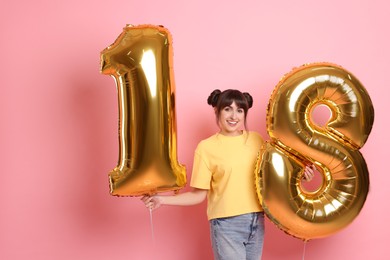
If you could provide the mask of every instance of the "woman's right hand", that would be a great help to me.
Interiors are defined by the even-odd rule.
[[[142,201],[148,209],[153,210],[158,208],[162,205],[161,198],[162,197],[156,196],[158,195],[152,196],[146,195],[141,198]]]

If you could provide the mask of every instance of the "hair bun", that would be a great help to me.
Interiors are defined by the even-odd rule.
[[[207,100],[207,103],[213,107],[215,107],[217,105],[218,99],[221,93],[222,92],[218,89],[215,89],[209,96]]]
[[[245,98],[246,99],[248,104],[248,108],[251,108],[253,104],[253,99],[251,95],[249,93],[245,92],[243,94]]]

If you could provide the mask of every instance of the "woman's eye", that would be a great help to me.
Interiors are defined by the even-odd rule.
[[[245,111],[242,109],[238,109],[238,111],[237,109],[238,113],[243,113]]]

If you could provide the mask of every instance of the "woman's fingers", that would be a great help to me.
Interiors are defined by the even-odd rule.
[[[145,195],[145,196],[141,198],[141,199],[145,205],[145,206],[151,210],[153,210],[159,208],[161,204],[161,202],[158,196],[153,196]]]
[[[304,179],[307,181],[311,181],[313,179],[314,175],[314,173],[315,169],[316,169],[314,164],[313,164],[309,166],[307,166],[305,167],[304,174]]]
[[[141,200],[145,205],[147,208],[152,209],[153,205],[154,205],[153,201],[153,197],[146,195],[142,197]]]
[[[309,172],[305,172],[305,180],[307,181],[311,181],[312,177],[311,173]]]

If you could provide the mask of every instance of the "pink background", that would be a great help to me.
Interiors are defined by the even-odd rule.
[[[111,77],[99,74],[100,51],[112,43],[126,24],[160,24],[169,29],[173,37],[174,65],[177,100],[178,147],[179,161],[187,167],[190,180],[193,152],[199,140],[215,132],[214,116],[206,101],[208,94],[216,88],[237,88],[252,93],[255,103],[249,117],[249,127],[265,136],[265,111],[271,92],[283,74],[304,63],[328,61],[341,65],[351,72],[364,84],[372,99],[375,109],[375,120],[372,133],[362,151],[370,171],[371,189],[365,205],[358,217],[347,227],[334,235],[307,242],[305,259],[388,259],[388,240],[390,204],[388,200],[390,179],[387,166],[389,141],[388,133],[389,103],[389,45],[390,5],[387,0],[269,1],[252,0],[234,1],[125,0],[121,1],[47,1],[8,1],[2,4],[0,15],[1,39],[0,156],[0,259],[184,259],[195,260],[212,258],[204,203],[193,207],[164,207],[153,213],[154,241],[152,235],[149,214],[138,198],[117,198],[109,195],[107,174],[116,164],[118,157],[117,124],[117,104],[115,84]],[[285,234],[267,220],[263,259],[302,259],[303,242]]]

